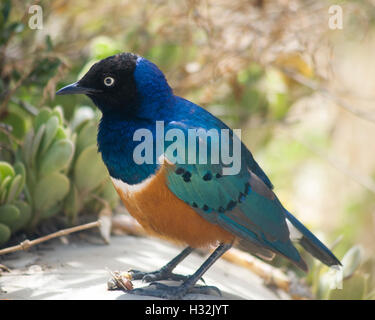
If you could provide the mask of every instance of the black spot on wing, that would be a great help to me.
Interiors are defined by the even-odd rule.
[[[229,211],[231,211],[237,204],[237,202],[232,200],[227,204],[226,210]]]
[[[212,173],[211,172],[207,172],[203,177],[203,180],[206,181],[210,181],[212,178]]]
[[[191,178],[192,174],[188,171],[186,171],[182,176],[184,181],[186,182],[190,182],[191,180]]]
[[[240,193],[238,197],[238,201],[239,203],[243,203],[246,199],[246,195],[241,192]]]

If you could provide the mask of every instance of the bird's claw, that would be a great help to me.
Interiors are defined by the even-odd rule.
[[[188,276],[177,274],[172,273],[172,272],[161,269],[153,272],[144,272],[137,270],[130,269],[128,272],[133,280],[141,280],[144,282],[153,282],[163,280],[183,281],[187,279],[189,277]]]
[[[212,295],[212,294],[216,295],[221,296],[221,292],[217,287],[211,286],[197,286],[189,287],[184,283],[179,286],[171,286],[164,284],[156,282],[152,282],[148,287],[142,288],[137,288],[127,292],[127,293],[138,295],[149,296],[161,298],[171,300],[181,300],[186,294],[191,293],[208,295]]]
[[[153,282],[147,287],[134,289],[128,292],[128,293],[137,295],[148,296],[156,297],[164,299],[173,300],[180,300],[186,293],[181,291],[177,289],[180,287],[176,287],[170,286],[155,282]]]
[[[196,286],[192,288],[189,291],[189,293],[194,293],[208,295],[216,295],[221,297],[222,295],[221,291],[216,287],[214,286],[210,286],[204,285],[206,286]]]

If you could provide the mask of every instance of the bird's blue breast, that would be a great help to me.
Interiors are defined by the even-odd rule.
[[[152,164],[144,164],[140,165],[135,163],[133,157],[133,149],[141,142],[137,141],[133,141],[133,136],[135,131],[140,128],[146,128],[152,132],[155,126],[148,123],[138,123],[132,120],[124,120],[108,119],[103,117],[99,125],[98,136],[98,149],[107,168],[111,177],[121,180],[129,184],[137,184],[156,172],[158,168],[155,160]]]

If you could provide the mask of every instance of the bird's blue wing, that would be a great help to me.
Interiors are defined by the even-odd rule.
[[[180,97],[176,97],[177,101],[177,105],[185,105],[183,106],[193,114],[183,115],[181,116],[185,118],[178,123],[183,127],[196,127],[197,122],[202,127],[208,130],[212,128],[222,129],[232,131],[224,122],[214,116],[206,110],[195,104],[187,100]],[[262,169],[255,160],[252,155],[248,148],[241,142],[241,154],[243,160],[253,173],[257,175],[266,185],[268,188],[273,189],[273,186],[270,180]],[[178,114],[174,116],[177,118],[180,115]],[[173,127],[173,123],[169,126]]]
[[[212,144],[209,138],[207,144],[208,155],[206,164],[198,163],[187,164],[187,154],[184,159],[177,159],[166,146],[165,158],[175,163],[168,172],[167,181],[169,189],[179,198],[187,203],[201,216],[211,222],[217,224],[241,239],[259,247],[268,249],[285,256],[304,269],[305,265],[298,252],[291,243],[284,209],[275,195],[266,183],[251,170],[246,153],[241,155],[241,169],[237,175],[223,175],[223,169],[227,166],[220,161],[216,163],[210,162]],[[208,128],[198,128],[191,125],[187,122],[172,122],[165,129],[177,128],[183,131],[188,137],[188,129],[200,129],[207,130]],[[187,143],[182,146],[177,146],[177,139],[174,143],[175,147],[187,147]],[[197,155],[202,151],[197,150]],[[213,144],[220,147],[220,144]]]

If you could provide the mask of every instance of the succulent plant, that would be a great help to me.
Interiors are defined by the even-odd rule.
[[[69,128],[64,126],[63,121],[63,114],[61,108],[57,107],[52,110],[46,108],[42,108],[34,120],[33,126],[26,136],[22,150],[22,159],[25,165],[27,174],[26,185],[26,191],[27,199],[31,206],[32,210],[32,216],[29,227],[32,228],[36,226],[41,219],[47,218],[55,214],[61,210],[64,198],[67,196],[70,188],[70,182],[66,174],[74,153],[74,143]]]
[[[111,182],[107,171],[97,150],[96,141],[97,122],[94,111],[88,107],[82,107],[77,109],[69,126],[64,125],[64,118],[61,108],[57,107],[52,110],[48,108],[42,108],[34,119],[32,127],[26,135],[22,146],[16,153],[17,162],[13,166],[6,162],[0,162],[0,245],[8,241],[12,233],[23,228],[30,230],[34,229],[41,220],[48,218],[60,212],[64,212],[70,224],[76,224],[78,215],[82,211],[103,212],[107,215],[118,203],[118,198]],[[23,190],[23,200],[20,199],[20,195]]]
[[[22,163],[18,162],[13,166],[6,162],[1,161],[0,164],[0,245],[6,243],[9,239],[12,233],[17,231],[25,226],[29,222],[31,215],[31,208],[25,201],[18,199],[24,187],[26,177],[25,168]]]
[[[313,285],[316,289],[316,297],[320,299],[338,300],[353,299],[369,299],[374,296],[374,292],[370,292],[369,283],[369,275],[359,268],[363,262],[363,250],[360,246],[356,245],[347,251],[341,261],[343,266],[336,270],[331,269],[327,271],[327,267],[319,268],[314,271],[317,273]]]
[[[76,111],[71,122],[71,128],[75,137],[76,149],[69,173],[71,181],[71,188],[65,202],[64,209],[66,215],[72,225],[75,221],[79,212],[85,209],[92,211],[99,212],[103,207],[114,208],[118,202],[118,197],[109,178],[108,172],[97,150],[96,141],[97,123],[94,111],[88,107],[79,107]]]

